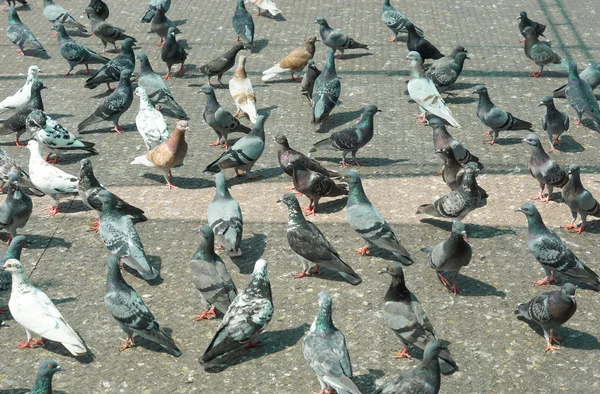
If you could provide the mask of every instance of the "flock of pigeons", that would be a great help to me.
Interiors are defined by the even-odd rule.
[[[0,271],[0,290],[12,289],[8,307],[15,321],[24,327],[28,338],[19,348],[43,346],[45,339],[62,343],[73,356],[85,356],[89,351],[83,339],[69,326],[49,297],[31,284],[19,259],[27,240],[16,231],[26,225],[33,208],[31,195],[47,195],[55,199],[48,214],[57,214],[60,197],[77,196],[100,217],[92,228],[99,233],[111,256],[106,259],[108,274],[104,301],[108,310],[128,336],[120,350],[134,346],[134,334],[158,344],[175,357],[182,354],[175,341],[167,335],[135,289],[125,282],[119,265],[126,265],[148,281],[156,280],[160,273],[149,263],[133,221],[147,221],[143,211],[106,190],[95,177],[90,159],[82,159],[79,176],[70,175],[55,166],[61,154],[77,149],[98,155],[93,143],[78,138],[44,113],[39,67],[31,65],[23,88],[0,103],[0,113],[13,114],[3,122],[2,134],[16,133],[16,144],[26,131],[34,137],[26,144],[30,152],[29,170],[25,172],[4,150],[0,151],[0,173],[7,196],[0,208],[0,226],[10,234],[10,245],[2,260],[4,271]],[[215,252],[215,244],[230,256],[241,256],[243,221],[241,208],[229,192],[223,170],[233,168],[237,177],[248,174],[265,149],[265,123],[269,113],[258,114],[253,86],[245,71],[246,57],[237,53],[254,46],[254,22],[243,1],[239,0],[231,22],[240,42],[217,58],[198,68],[208,81],[200,90],[206,97],[203,119],[218,135],[213,145],[228,149],[203,170],[215,177],[216,191],[207,213],[209,225],[199,228],[200,244],[190,263],[191,279],[203,298],[205,309],[198,320],[222,316],[221,324],[200,360],[207,369],[226,361],[229,355],[254,346],[274,313],[266,260],[257,260],[249,285],[239,293],[222,259]],[[117,133],[122,133],[118,118],[130,108],[135,94],[140,102],[136,124],[147,150],[131,162],[161,170],[169,188],[175,187],[171,182],[171,170],[184,162],[187,152],[188,115],[175,100],[165,81],[170,78],[172,65],[181,64],[178,74],[183,74],[187,52],[174,36],[181,32],[167,16],[171,0],[151,0],[143,20],[157,34],[167,72],[162,78],[156,74],[144,52],[134,53],[135,39],[106,21],[110,12],[103,0],[92,0],[86,11],[92,32],[105,46],[121,41],[120,54],[111,60],[72,39],[66,29],[89,31],[52,0],[44,0],[43,13],[57,33],[59,51],[69,65],[67,76],[79,65],[101,64],[101,68],[86,80],[85,88],[93,89],[106,83],[110,93],[78,127],[78,133],[98,122],[111,121]],[[280,168],[293,179],[293,189],[311,199],[305,215],[316,214],[320,198],[347,195],[346,219],[367,244],[356,252],[369,255],[372,247],[384,250],[392,261],[382,273],[391,275],[391,284],[384,298],[383,311],[386,324],[406,346],[396,357],[409,357],[409,345],[424,350],[423,364],[400,374],[397,379],[377,389],[376,393],[438,393],[441,383],[440,374],[450,375],[459,368],[448,349],[437,340],[431,323],[415,295],[406,287],[403,266],[414,262],[378,209],[369,201],[357,172],[337,173],[290,147],[285,135],[276,136]],[[449,238],[432,248],[424,248],[442,284],[457,294],[457,272],[471,261],[472,251],[462,219],[472,211],[486,205],[488,195],[475,178],[485,166],[448,133],[446,126],[461,127],[440,94],[449,92],[460,75],[469,53],[458,45],[449,57],[442,54],[409,19],[383,0],[382,21],[394,32],[393,43],[402,31],[407,33],[408,58],[411,65],[408,93],[421,110],[418,121],[432,126],[435,153],[445,162],[441,174],[451,191],[431,204],[419,205],[417,213],[454,220]],[[544,293],[523,304],[514,313],[541,326],[546,338],[546,352],[559,350],[553,329],[565,323],[576,311],[575,286],[600,291],[600,278],[545,225],[535,205],[526,202],[518,211],[526,216],[529,228],[528,246],[548,275],[535,285],[551,284],[557,274],[566,281],[559,290]],[[369,48],[329,25],[324,17],[317,17],[321,38],[312,37],[262,74],[265,82],[287,72],[298,81],[312,108],[312,123],[324,122],[339,103],[342,85],[336,73],[335,52],[342,58],[345,50]],[[343,334],[332,323],[332,297],[326,291],[318,294],[319,310],[302,346],[305,358],[318,377],[322,393],[361,393],[352,380],[352,367]],[[600,82],[600,65],[595,63],[579,74],[575,62],[566,63],[542,40],[545,26],[529,19],[523,11],[519,18],[526,56],[540,67],[532,76],[540,76],[544,67],[554,65],[568,72],[568,84],[553,91],[554,98],[566,97],[581,123],[582,114],[590,118],[600,131],[600,113],[593,90]],[[530,173],[540,184],[540,193],[532,198],[548,202],[555,187],[562,188],[562,195],[574,218],[567,228],[583,232],[587,216],[600,216],[600,205],[582,185],[579,166],[572,164],[566,172],[547,153],[533,131],[522,140],[531,146]],[[351,285],[360,285],[362,278],[345,262],[315,224],[307,220],[294,193],[287,193],[278,200],[288,208],[287,241],[304,266],[295,278],[318,274],[320,267],[332,270]],[[366,106],[359,122],[315,143],[309,153],[324,149],[340,151],[343,166],[360,165],[355,153],[372,140],[377,106]],[[473,91],[480,96],[476,115],[490,129],[491,145],[504,130],[531,130],[533,125],[495,106],[483,84]],[[46,51],[16,13],[14,0],[9,0],[7,35],[22,56],[26,50]],[[568,115],[556,109],[552,96],[543,97],[541,104],[548,108],[543,123],[553,152],[560,143],[559,136],[570,128]],[[220,105],[209,79],[216,75],[220,84],[223,74],[235,66],[237,57],[237,66],[228,88],[238,111],[234,115]],[[42,361],[32,393],[50,393],[53,373],[64,370],[53,361]],[[281,13],[272,0],[249,0],[274,18]],[[321,72],[313,60],[318,40],[329,48]],[[169,132],[164,116],[178,119],[175,131]],[[247,134],[230,146],[228,136],[234,131]],[[253,126],[249,129],[236,118],[246,115]],[[294,76],[309,67],[302,79]],[[141,69],[135,74],[136,55]],[[579,214],[583,223],[574,225]],[[426,69],[423,61],[433,59]],[[353,162],[345,161],[350,152]]]

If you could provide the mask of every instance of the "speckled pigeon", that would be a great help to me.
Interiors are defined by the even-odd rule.
[[[232,24],[233,28],[237,35],[236,41],[241,41],[250,46],[254,43],[254,23],[251,14],[247,11],[245,7],[244,0],[237,0],[237,4],[236,9],[232,18]]]
[[[554,187],[563,187],[568,181],[567,173],[562,169],[556,161],[552,160],[544,150],[538,136],[531,132],[527,137],[523,139],[523,142],[529,144],[531,148],[531,156],[528,165],[529,173],[539,182],[540,188],[540,193],[536,196],[532,196],[533,199],[548,203],[551,197]],[[543,192],[546,186],[548,187],[548,194],[544,199]]]
[[[600,63],[594,63],[585,68],[583,71],[579,73],[579,77],[584,81],[588,83],[592,88],[593,91],[600,84]],[[554,90],[553,95],[554,98],[565,98],[565,90],[568,84],[565,84],[560,87]]]
[[[35,382],[31,390],[27,394],[52,394],[52,381],[55,373],[61,371],[65,371],[56,361],[50,360],[45,360],[40,363],[36,377]]]
[[[558,344],[560,339],[554,335],[554,329],[561,326],[573,316],[577,309],[577,304],[575,296],[576,289],[574,285],[570,283],[564,283],[560,290],[544,293],[535,297],[527,303],[520,304],[515,311],[518,317],[540,326],[543,330],[546,341],[546,347],[545,352],[551,351],[553,353],[561,348],[552,344],[554,343]]]
[[[584,231],[587,216],[600,217],[600,205],[590,192],[583,186],[580,177],[580,166],[576,164],[571,164],[568,171],[569,181],[562,187],[562,195],[563,199],[570,210],[573,218],[572,222],[562,227],[578,233]],[[579,213],[582,221],[579,226],[575,226],[575,222]]]
[[[243,43],[236,43],[231,49],[212,60],[199,67],[200,72],[207,77],[207,84],[210,85],[210,80],[213,76],[217,76],[220,84],[224,86],[221,80],[223,74],[232,68],[235,64],[235,60],[238,52],[244,49],[247,49]]]
[[[445,55],[440,52],[437,47],[432,44],[422,36],[414,25],[410,21],[404,25],[408,33],[407,44],[408,51],[413,51],[418,52],[423,60],[430,59],[439,59],[444,57]]]
[[[298,256],[303,265],[303,270],[299,273],[294,275],[295,279],[320,273],[319,268],[323,267],[329,270],[337,272],[342,278],[352,285],[358,285],[363,281],[356,272],[340,257],[338,253],[325,237],[316,225],[305,219],[297,199],[293,194],[288,193],[276,202],[283,202],[288,208],[288,214],[287,237],[288,243],[293,252]],[[310,268],[310,264],[315,264],[314,268]]]
[[[97,16],[104,20],[108,19],[110,12],[108,7],[106,3],[102,0],[91,0],[87,7],[91,7],[95,12]]]
[[[345,184],[337,184],[330,178],[318,172],[313,171],[304,167],[300,161],[296,161],[292,166],[292,179],[294,187],[297,191],[308,197],[310,201],[309,206],[305,210],[308,215],[313,215],[317,212],[319,200],[323,197],[335,197],[349,194]]]
[[[108,86],[108,91],[111,92],[114,90],[110,88],[110,82],[119,82],[120,78],[121,72],[127,69],[130,70],[135,70],[135,55],[133,49],[134,41],[130,38],[125,38],[121,46],[121,51],[119,55],[112,59],[99,70],[91,77],[86,80],[85,87],[89,89],[93,89],[102,84],[106,83]]]
[[[392,262],[380,273],[388,273],[392,278],[391,283],[384,297],[383,310],[383,314],[386,325],[395,332],[405,346],[402,352],[398,352],[394,358],[410,358],[409,351],[409,346],[413,345],[423,350],[429,342],[436,340],[434,329],[428,317],[417,298],[406,286],[403,269],[399,263]],[[449,375],[458,370],[458,366],[451,356],[448,350],[442,349],[439,354],[438,359],[439,366],[442,374]]]
[[[122,41],[129,38],[134,42],[136,42],[135,38],[125,34],[123,29],[115,27],[107,22],[102,18],[98,16],[92,7],[88,7],[85,11],[90,21],[93,34],[101,40],[104,48],[101,53],[104,54],[108,43],[112,44],[117,51],[116,41]]]
[[[339,59],[342,59],[345,49],[369,49],[368,45],[360,43],[338,30],[330,27],[324,17],[316,17],[315,23],[319,24],[320,34],[323,44],[327,46],[333,50],[333,52],[340,51]]]
[[[243,234],[243,216],[239,205],[229,192],[224,175],[221,173],[215,174],[215,195],[212,201],[208,206],[207,211],[207,216],[209,224],[212,228],[217,244],[224,249],[229,256],[242,256],[241,245]]]
[[[156,10],[156,12],[151,22],[151,30],[159,36],[160,40],[157,44],[158,46],[162,46],[165,40],[168,33],[169,28],[173,27],[175,34],[181,34],[181,32],[170,19],[166,16],[166,12],[163,7],[159,5]]]
[[[317,124],[323,121],[329,119],[329,115],[333,109],[338,103],[341,92],[341,84],[336,72],[333,50],[327,50],[326,55],[326,62],[323,70],[315,80],[313,88],[313,92],[311,97],[312,105],[312,123]]]
[[[351,362],[344,334],[335,327],[332,318],[332,298],[328,292],[320,292],[318,295],[319,309],[311,326],[310,330],[304,338],[302,346],[304,358],[317,376],[322,393],[335,392],[341,394],[361,394],[360,390],[352,380],[353,375]]]
[[[182,45],[176,40],[175,34],[175,27],[171,26],[168,30],[165,42],[162,46],[161,51],[161,60],[167,64],[167,74],[162,79],[171,79],[170,75],[171,69],[174,64],[181,64],[180,68],[177,73],[180,76],[184,74],[184,64],[188,55]]]
[[[43,14],[46,19],[50,22],[54,24],[58,23],[61,25],[68,27],[75,28],[84,33],[87,33],[87,31],[83,25],[75,20],[63,7],[57,4],[52,0],[44,0]]]
[[[314,89],[314,85],[316,80],[321,73],[321,71],[317,68],[313,59],[310,59],[307,64],[307,72],[303,77],[300,84],[301,88],[301,94],[306,96],[312,107],[312,97]]]
[[[547,26],[529,19],[527,14],[525,11],[521,11],[519,17],[518,16],[519,22],[518,26],[519,28],[519,32],[525,37],[524,31],[526,27],[532,27],[536,37],[542,36],[545,37],[543,34]],[[525,42],[524,38],[521,42]]]
[[[2,128],[0,128],[0,135],[6,135],[16,133],[16,137],[15,144],[20,147],[24,146],[19,143],[19,138],[27,129],[27,118],[35,109],[44,111],[43,99],[42,101],[41,90],[46,89],[46,87],[42,82],[38,80],[31,85],[31,96],[26,106],[18,110],[10,117],[3,122]]]
[[[18,47],[17,53],[20,57],[24,55],[23,51],[25,46],[31,46],[33,50],[45,52],[46,51],[26,25],[22,23],[14,7],[10,6],[8,10],[8,25],[6,28],[6,34],[10,41]]]
[[[432,129],[432,135],[434,147],[434,151],[441,157],[444,162],[446,161],[442,150],[449,147],[453,152],[454,157],[460,164],[465,165],[469,162],[475,162],[480,170],[484,168],[483,164],[481,164],[480,159],[465,148],[463,146],[459,141],[454,139],[447,130],[445,124],[440,118],[432,116],[428,119],[428,124]]]
[[[19,235],[12,238],[12,239],[7,250],[1,258],[0,256],[0,269],[8,259],[12,259],[21,260],[21,255],[22,249],[28,245],[27,238],[23,235]],[[5,270],[0,270],[0,291],[5,291],[11,289],[12,281],[12,277],[11,273]],[[0,314],[3,313],[4,309],[0,307]]]
[[[561,135],[569,129],[569,117],[567,113],[558,110],[555,105],[552,96],[544,96],[539,106],[546,106],[546,112],[543,116],[542,121],[543,130],[547,133],[551,148],[548,152],[557,152],[555,145],[560,145],[559,139]]]
[[[18,184],[18,174],[13,172],[9,176],[9,184],[6,198],[0,206],[0,228],[8,232],[9,233],[8,242],[12,241],[13,237],[16,237],[18,228],[23,228],[27,223],[32,212],[33,206],[31,198],[26,194],[22,192]]]
[[[457,50],[455,47],[456,54],[453,56],[447,56],[434,61],[428,69],[426,70],[425,75],[430,78],[437,88],[438,92],[444,92],[449,95],[451,94],[446,91],[450,89],[451,85],[455,83],[463,70],[464,62],[466,59],[470,59],[466,50],[462,47],[456,47],[463,50]]]
[[[287,175],[292,176],[293,172],[293,166],[296,161],[301,162],[304,167],[311,170],[322,174],[331,178],[339,178],[340,174],[334,171],[329,170],[325,168],[318,162],[295,150],[290,147],[288,140],[285,135],[279,134],[274,138],[278,145],[278,150],[277,155],[279,164],[281,168]]]
[[[66,74],[62,76],[70,76],[75,66],[82,64],[86,65],[86,76],[89,72],[89,64],[104,64],[108,63],[110,59],[102,56],[69,37],[63,25],[59,23],[55,23],[53,28],[57,33],[59,50],[61,55],[68,63],[70,68]]]
[[[398,39],[398,34],[401,32],[407,32],[406,24],[411,21],[403,14],[397,10],[390,4],[390,0],[383,0],[382,15],[381,17],[384,24],[394,33],[394,37],[388,38],[388,42],[396,42]],[[418,34],[423,38],[423,31],[420,29],[415,27]]]
[[[147,10],[143,17],[141,21],[143,23],[150,23],[154,16],[156,12],[157,7],[160,5],[165,11],[165,12],[169,10],[171,4],[171,0],[150,0]]]
[[[555,65],[565,71],[568,71],[568,65],[558,54],[554,52],[548,44],[539,41],[532,27],[528,26],[523,30],[523,34],[526,38],[524,47],[525,55],[539,66],[539,71],[531,73],[531,77],[538,77],[542,75],[544,66]]]
[[[567,86],[565,90],[565,95],[569,103],[576,112],[577,118],[574,124],[577,125],[581,125],[582,114],[584,114],[592,119],[597,130],[600,131],[600,111],[598,103],[590,85],[579,77],[576,63],[572,59],[569,63],[569,74]]]

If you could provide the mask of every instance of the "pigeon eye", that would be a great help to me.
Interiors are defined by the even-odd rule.
[[[528,208],[524,208],[524,211],[528,211],[529,209]]]
[[[12,266],[12,264],[8,264],[7,263],[6,268],[11,268]]]
[[[47,367],[48,369],[52,369],[53,368],[52,365],[48,365]]]

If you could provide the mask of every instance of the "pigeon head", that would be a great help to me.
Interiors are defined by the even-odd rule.
[[[267,261],[264,259],[260,259],[256,261],[254,269],[252,275],[253,280],[259,278],[267,278]]]
[[[190,129],[186,120],[179,120],[176,125],[176,129],[180,130],[180,131],[185,133],[190,131]]]
[[[332,298],[328,292],[323,291],[318,294],[319,311],[317,313],[310,330],[318,332],[328,332],[334,327],[332,317]]]
[[[118,261],[114,256],[108,256],[105,261],[106,261],[107,271],[107,275],[110,279],[106,281],[107,288],[114,287],[115,283],[122,282],[123,280]]]
[[[539,215],[539,213],[537,209],[533,203],[529,202],[523,204],[523,205],[514,212],[520,212],[524,214],[529,217],[531,216]]]
[[[222,172],[218,172],[220,173],[215,174],[215,181],[216,195],[223,196],[225,197],[230,196],[227,186],[225,176]]]
[[[61,38],[68,37],[65,27],[59,22],[57,21],[55,21],[51,30],[52,30],[56,31],[60,39]]]
[[[298,204],[298,201],[296,197],[293,193],[285,193],[278,201],[277,199],[277,203],[282,203],[289,207]]]
[[[125,69],[121,71],[120,76],[120,81],[129,81],[131,78],[132,74],[132,70],[128,69]]]
[[[576,62],[574,60],[570,60],[568,63],[569,69],[569,76],[578,78],[578,70]]]
[[[310,43],[313,44],[318,41],[320,41],[316,36],[312,36],[307,39],[306,43]]]
[[[456,57],[457,54],[462,52],[467,53],[469,52],[462,46],[456,46],[451,54],[451,57]]]
[[[549,106],[554,105],[554,101],[552,96],[543,96],[541,102],[539,105],[540,106]]]
[[[101,190],[97,195],[98,200],[101,202],[103,207],[108,206],[114,206],[114,197],[111,193],[106,190]]]
[[[403,269],[401,264],[397,262],[392,262],[380,273],[384,274],[388,274],[392,276],[394,278],[402,282],[404,282],[404,274]]]
[[[19,22],[20,20],[14,6],[9,6],[8,11],[8,20],[11,22]]]
[[[39,376],[43,376],[51,378],[55,373],[61,371],[65,371],[65,369],[60,366],[56,361],[50,360],[46,360],[42,362],[41,363],[38,370],[38,374]]]
[[[466,230],[464,223],[458,219],[454,219],[453,222],[452,227],[452,231],[451,229],[452,234],[466,239],[467,235]]]
[[[465,174],[476,174],[480,172],[478,165],[474,162],[468,162],[464,167]]]
[[[289,148],[289,143],[286,136],[282,134],[279,134],[274,137],[275,142],[276,142],[282,146]]]
[[[240,9],[245,9],[245,0],[237,0],[237,8]]]
[[[37,153],[39,156],[40,152],[39,143],[35,140],[30,140],[27,145],[27,149],[33,154],[33,153]]]
[[[32,92],[39,92],[42,90],[48,88],[40,81],[35,81],[32,86],[32,88],[31,86]]]
[[[92,173],[92,164],[89,158],[85,158],[80,161],[80,174],[83,174],[88,175]]]
[[[314,67],[315,65],[315,63],[313,59],[309,59],[307,64],[308,64],[309,67],[312,67],[310,66]]]
[[[33,65],[28,68],[28,76],[31,75],[35,76],[36,75],[41,72],[37,65]]]
[[[577,164],[571,164],[569,167],[568,171],[568,175],[574,175],[578,177],[579,177],[580,173],[580,166]]]
[[[10,184],[18,183],[18,176],[17,172],[13,171],[11,171],[8,175],[8,180]]]
[[[134,92],[136,96],[141,97],[147,97],[147,95],[146,91],[143,87],[139,86],[135,89],[135,91]]]
[[[364,110],[363,114],[373,116],[378,112],[382,112],[377,106],[373,105],[369,105],[365,107]]]
[[[522,33],[526,38],[531,37],[536,37],[535,31],[532,26],[528,26],[523,29]]]
[[[97,13],[95,11],[92,7],[87,7],[84,12],[88,18],[88,19],[95,18],[97,17]]]
[[[414,51],[410,51],[407,56],[407,59],[411,61],[422,63],[423,61],[421,56],[419,53],[419,52]]]
[[[565,296],[574,300],[575,299],[576,287],[571,283],[566,283],[562,285],[561,290],[561,295]]]
[[[316,18],[314,22],[315,23],[325,27],[329,27],[329,26],[325,18],[320,16]]]
[[[444,123],[443,123],[442,119],[439,118],[434,116],[430,116],[432,117],[428,118],[428,122],[429,123],[425,124],[435,129],[445,127]]]
[[[198,234],[208,243],[212,243],[214,240],[214,235],[213,231],[211,227],[207,225],[202,225],[197,231]]]
[[[518,18],[516,19],[520,19],[526,21],[524,20],[528,20],[528,17],[526,12],[525,11],[521,11]]]
[[[409,21],[406,22],[405,27],[407,31],[415,33],[416,31],[416,29],[413,23]]]
[[[46,127],[46,118],[43,112],[39,109],[35,109],[27,116],[26,121],[26,127],[29,132],[33,130],[37,131]]]
[[[10,248],[19,248],[19,251],[24,248],[26,248],[29,244],[26,237],[24,235],[20,235],[15,237],[14,237],[10,244]],[[20,257],[20,252],[19,255]]]
[[[454,153],[451,147],[444,147],[446,148],[439,149],[435,151],[435,153],[442,154],[446,157],[450,159],[455,159]]]
[[[171,26],[172,27],[169,27],[167,34],[169,36],[175,38],[175,27]]]
[[[362,183],[360,177],[358,173],[354,171],[348,171],[347,173],[343,175],[342,180],[348,183],[349,185]]]
[[[200,89],[200,92],[207,94],[207,95],[214,94],[214,90],[210,85],[206,84],[204,85],[202,85]]]
[[[445,348],[441,342],[437,340],[432,340],[434,341],[429,341],[425,347],[423,357],[423,364],[426,364],[438,358],[440,352]]]
[[[480,85],[476,86],[474,91],[471,93],[476,94],[474,93],[481,94],[487,94],[487,89],[485,85]]]
[[[539,138],[536,134],[532,133],[530,133],[521,141],[528,144],[532,146],[533,147],[541,147],[541,142]]]
[[[458,52],[455,57],[455,61],[462,64],[466,59],[470,59],[467,52]]]
[[[24,275],[25,273],[24,268],[20,262],[18,260],[14,259],[8,259],[3,266],[4,269],[9,272],[15,274],[19,274]]]
[[[131,38],[126,38],[122,43],[122,51],[132,49],[134,45],[134,40]]]

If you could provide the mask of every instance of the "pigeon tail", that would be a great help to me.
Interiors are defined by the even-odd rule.
[[[436,217],[442,217],[442,216],[436,208],[431,204],[426,204],[419,206],[416,212],[418,214],[423,213],[421,214],[425,214]]]
[[[83,342],[77,343],[66,343],[62,342],[63,346],[74,356],[80,356],[84,355],[88,353],[88,351]]]
[[[348,41],[348,49],[369,49],[367,44],[363,44],[358,42],[351,38],[349,38]]]
[[[78,133],[82,131],[89,126],[93,124],[98,123],[103,120],[102,118],[98,117],[94,114],[91,114],[91,115],[79,124],[78,127],[77,131]]]
[[[130,164],[139,164],[144,165],[148,167],[155,167],[154,163],[151,162],[146,156],[146,154],[145,154],[135,158]]]
[[[340,276],[341,276],[349,283],[353,285],[357,285],[361,283],[362,281],[362,279],[356,273],[352,274],[344,272],[339,271]]]
[[[442,349],[439,354],[438,358],[438,362],[440,367],[440,372],[444,375],[450,375],[457,371],[458,367],[456,363],[453,359],[448,351],[444,349]]]
[[[335,150],[335,149],[332,145],[331,140],[328,138],[321,140],[313,144],[313,147],[307,152],[310,154],[315,152],[320,149],[322,149]]]
[[[149,5],[147,10],[145,14],[141,20],[142,23],[150,23],[154,17],[154,16],[156,12],[156,7]]]
[[[396,252],[392,252],[396,259],[402,264],[408,266],[408,265],[412,265],[415,262],[409,257],[408,257]]]
[[[266,81],[270,80],[275,77],[279,74],[290,71],[289,69],[285,69],[283,68],[278,64],[262,72],[263,76],[261,77],[262,81]]]

